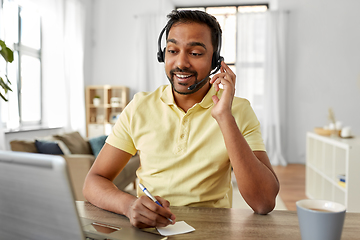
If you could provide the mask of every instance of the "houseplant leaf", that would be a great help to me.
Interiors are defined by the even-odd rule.
[[[11,63],[14,60],[13,51],[7,47],[4,41],[0,40],[0,44],[1,48],[0,53],[3,57],[5,60],[6,61]]]
[[[7,47],[4,41],[0,40],[0,45],[1,49],[0,51],[1,57],[2,55],[6,62],[10,62],[10,63],[14,60],[13,51]],[[0,85],[2,89],[3,89],[5,94],[9,91],[12,91],[9,85],[11,85],[11,83],[6,74],[4,74],[6,81],[4,80],[2,76],[0,76]],[[5,97],[2,92],[0,92],[0,96],[4,101],[8,101]]]

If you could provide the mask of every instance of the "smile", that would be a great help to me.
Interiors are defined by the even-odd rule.
[[[191,74],[189,75],[175,74],[177,77],[182,79],[191,77],[192,75]]]

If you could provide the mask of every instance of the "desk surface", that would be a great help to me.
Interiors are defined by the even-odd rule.
[[[171,239],[225,239],[229,240],[234,239],[275,239],[279,240],[284,239],[289,240],[301,239],[296,211],[291,211],[275,210],[267,215],[262,215],[254,214],[252,210],[246,209],[199,208],[179,207],[171,207],[172,212],[177,216],[176,221],[185,221],[196,229],[196,231],[189,233],[168,237]],[[89,203],[78,201],[77,206],[80,217],[83,217],[119,226],[130,226],[128,219],[124,216],[116,214],[100,209]],[[359,239],[360,233],[360,213],[347,213],[346,216],[342,235],[342,239]]]

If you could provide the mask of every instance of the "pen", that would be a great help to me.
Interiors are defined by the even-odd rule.
[[[142,191],[152,200],[157,204],[162,207],[162,206],[159,202],[146,188],[143,184],[139,183],[139,186]],[[172,224],[173,222],[169,217],[168,219]]]

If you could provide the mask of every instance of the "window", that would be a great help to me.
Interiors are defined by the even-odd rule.
[[[0,38],[4,40],[9,47],[14,51],[14,61],[10,64],[0,63],[0,71],[7,73],[11,83],[12,92],[7,93],[8,102],[1,101],[1,112],[3,127],[7,129],[15,129],[32,126],[40,125],[42,117],[41,90],[41,22],[39,14],[34,10],[17,5],[13,0],[4,0],[0,7],[2,11],[0,25]]]
[[[204,11],[216,17],[222,29],[222,45],[221,54],[224,58],[226,63],[237,76],[235,95],[249,100],[260,122],[262,122],[264,114],[264,101],[263,103],[265,88],[264,90],[265,76],[265,38],[266,22],[265,13],[268,9],[268,5],[264,4],[260,5],[232,6],[210,7],[184,8],[176,8],[179,10],[187,9],[192,10],[199,10]]]
[[[181,7],[175,9],[180,10],[197,10],[204,11],[214,16],[218,21],[221,27],[222,31],[222,43],[221,54],[224,58],[226,63],[232,70],[236,75],[236,69],[237,55],[236,57],[237,49],[237,13],[258,12],[263,12],[268,10],[268,4],[263,4],[261,5],[250,5],[236,6],[202,7],[193,7],[189,8]]]

